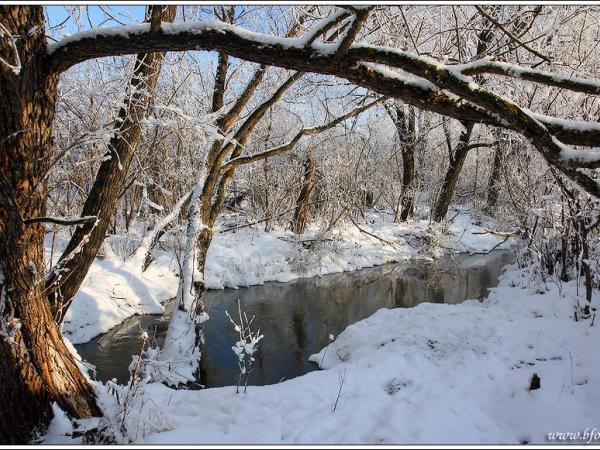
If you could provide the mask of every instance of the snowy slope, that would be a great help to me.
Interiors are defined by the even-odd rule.
[[[162,314],[164,310],[162,303],[175,296],[177,288],[177,278],[172,266],[176,265],[171,255],[164,252],[157,252],[157,260],[146,272],[142,272],[139,261],[123,261],[114,254],[107,254],[102,260],[96,259],[66,315],[63,324],[63,334],[74,344],[85,342],[121,323],[134,314]]]

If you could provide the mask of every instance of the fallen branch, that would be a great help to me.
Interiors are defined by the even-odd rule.
[[[492,230],[485,229],[485,231],[479,232],[472,232],[472,234],[482,235],[485,234],[491,234],[503,237],[502,241],[497,243],[490,249],[486,251],[476,252],[470,252],[469,255],[486,255],[497,249],[500,246],[510,239],[512,237],[516,237],[521,234],[518,232],[507,232]]]
[[[499,236],[506,237],[515,237],[520,235],[519,231],[507,232],[494,230],[484,229],[484,231],[475,231],[471,233],[475,235],[492,234]]]
[[[350,214],[347,215],[350,220],[356,227],[359,231],[370,236],[375,238],[381,242],[386,244],[390,246],[396,250],[399,250],[397,246],[393,243],[374,234],[364,229],[352,218]]]
[[[504,239],[496,244],[490,249],[486,251],[475,252],[471,252],[470,251],[469,256],[478,255],[486,255],[497,249],[500,245],[504,244],[511,236],[508,235],[504,237]]]
[[[288,209],[276,215],[252,222],[246,224],[234,226],[223,230],[219,230],[218,233],[224,233],[240,229],[249,227],[271,220],[279,218],[289,213],[294,210],[296,206]],[[316,204],[321,203],[325,200],[321,200],[315,201],[309,203],[310,206]]]

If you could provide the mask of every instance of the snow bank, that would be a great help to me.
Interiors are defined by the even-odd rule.
[[[474,234],[485,230],[480,226],[474,225],[471,216],[462,212],[446,225],[432,225],[427,220],[413,221],[403,224],[392,223],[389,217],[372,212],[360,226],[364,230],[388,242],[384,242],[361,231],[351,223],[344,224],[325,240],[312,248],[305,248],[306,244],[317,238],[318,230],[313,227],[300,237],[285,231],[274,231],[266,233],[256,226],[225,233],[216,233],[208,253],[205,282],[208,289],[234,288],[261,284],[272,281],[285,282],[296,279],[354,270],[414,258],[427,258],[451,251],[466,252],[487,251],[504,239],[492,234]],[[74,344],[83,343],[119,324],[134,314],[159,314],[163,312],[163,303],[175,296],[177,291],[179,265],[174,255],[158,250],[154,261],[145,272],[140,272],[144,251],[125,261],[109,251],[104,259],[96,259],[66,316],[63,332]],[[498,248],[508,248],[515,240],[509,240]]]
[[[301,242],[309,243],[317,237],[319,231],[313,227],[299,237],[290,232],[276,231],[266,233],[257,228],[245,228],[234,232],[216,234],[208,252],[205,282],[209,289],[232,288],[262,284],[269,281],[286,282],[296,279],[354,270],[414,258],[427,258],[451,251],[462,252],[487,251],[504,239],[492,234],[473,234],[485,231],[482,227],[473,224],[473,219],[467,214],[461,213],[442,231],[443,226],[425,220],[413,221],[401,224],[383,221],[384,215],[372,213],[366,216],[367,222],[359,224],[363,230],[382,239],[386,242],[362,232],[351,223],[347,223],[327,236],[327,240],[312,249],[305,249]],[[511,240],[498,247],[506,249],[515,242]],[[427,247],[427,242],[432,240],[436,242]]]
[[[311,358],[322,364],[325,369],[274,385],[248,388],[247,394],[235,394],[235,386],[197,391],[176,391],[159,384],[146,385],[146,394],[169,425],[161,432],[133,436],[136,444],[164,444],[484,444],[545,443],[548,432],[590,430],[600,424],[600,350],[597,343],[600,338],[600,329],[588,320],[575,322],[572,317],[576,302],[576,284],[549,285],[545,293],[522,286],[528,278],[514,267],[502,277],[500,284],[483,303],[474,300],[455,305],[424,303],[409,309],[381,309],[369,318],[349,326],[327,348]],[[535,372],[541,379],[541,389],[529,391],[530,381]],[[110,395],[102,393],[103,404],[110,404]],[[156,413],[149,410],[143,413],[153,418]],[[60,441],[59,437],[51,435],[52,442]]]
[[[136,314],[162,314],[164,310],[162,303],[175,296],[178,280],[174,271],[177,263],[170,254],[158,251],[155,263],[150,266],[146,272],[141,272],[141,263],[137,260],[122,261],[119,257],[109,252],[103,259],[96,259],[66,315],[63,325],[63,334],[74,344],[83,343],[121,323],[126,319]]]

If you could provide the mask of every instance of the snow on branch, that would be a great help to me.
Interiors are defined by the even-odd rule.
[[[560,142],[553,138],[556,145],[561,149],[560,154],[560,158],[568,165],[580,168],[595,169],[600,168],[600,148],[595,148],[583,150],[571,148],[560,143]]]
[[[341,41],[338,46],[336,53],[338,57],[345,54],[348,51],[355,40],[360,30],[367,19],[372,8],[373,7],[369,7],[365,8],[354,10],[354,16],[349,28],[345,33]]]
[[[338,11],[322,20],[318,23],[309,29],[302,37],[304,47],[310,47],[318,38],[326,33],[342,21],[350,16],[350,12],[343,10],[338,10]]]
[[[587,186],[586,190],[600,194],[597,184],[571,166],[560,156],[562,150],[551,137],[567,145],[598,147],[600,131],[591,127],[557,121],[549,121],[530,115],[513,102],[483,89],[468,76],[469,70],[476,71],[476,65],[465,68],[442,64],[438,61],[394,48],[353,43],[341,59],[336,56],[338,43],[315,43],[307,48],[305,38],[280,37],[249,31],[223,22],[201,21],[203,22],[163,24],[160,32],[152,32],[148,24],[95,29],[73,35],[48,46],[48,68],[60,72],[80,62],[97,57],[135,53],[193,50],[208,50],[224,52],[232,56],[262,64],[276,66],[298,71],[334,75],[383,95],[401,99],[416,107],[458,119],[507,128],[521,133],[533,143],[550,164],[560,166],[562,171]],[[493,69],[541,83],[582,92],[596,91],[596,81],[568,78],[543,72],[512,66],[511,70],[501,65],[490,65]],[[399,69],[417,78],[418,82],[406,79],[390,69]]]
[[[88,216],[72,218],[55,217],[51,216],[42,217],[28,218],[23,220],[23,223],[27,224],[40,223],[51,223],[55,224],[68,226],[81,225],[87,223],[94,222],[97,220],[97,216]]]
[[[571,91],[584,93],[592,95],[600,95],[600,81],[573,77],[569,77],[544,71],[527,68],[504,62],[494,61],[489,58],[484,58],[466,64],[451,66],[456,70],[465,75],[471,76],[481,74],[495,74],[508,77],[515,78],[551,86],[567,89]]]
[[[322,43],[317,46],[308,46],[328,25],[332,26],[343,17],[347,17],[348,11],[341,11],[299,38],[281,37],[249,31],[233,25],[216,21],[169,23],[162,24],[161,31],[153,32],[148,24],[112,27],[101,27],[73,34],[47,46],[50,65],[54,70],[61,71],[80,62],[97,57],[156,51],[210,50],[222,51],[243,59],[266,64],[344,77],[348,64],[338,64],[334,68],[332,55],[342,44]],[[525,68],[519,66],[482,59],[465,65],[449,66],[436,62],[439,67],[452,68],[464,75],[472,75],[480,73],[496,73],[580,92],[600,94],[600,81],[567,77],[557,74]],[[373,62],[399,68],[398,59],[433,62],[434,60],[390,47],[355,44],[348,48],[348,58],[356,62]],[[369,9],[361,9],[356,13],[365,19]],[[357,33],[359,28],[354,23],[351,27]]]

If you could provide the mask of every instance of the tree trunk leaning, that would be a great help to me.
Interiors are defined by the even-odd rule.
[[[66,248],[46,283],[48,295],[55,318],[60,323],[93,262],[100,247],[104,241],[108,227],[125,181],[131,161],[142,140],[141,122],[147,115],[149,106],[152,100],[152,93],[157,83],[164,55],[163,53],[138,54],[135,62],[134,69],[126,95],[127,103],[120,109],[115,125],[114,133],[108,145],[106,156],[99,168],[96,178],[82,210],[81,216],[97,216],[97,221],[77,227]],[[157,17],[155,11],[159,10],[162,21],[171,22],[175,19],[176,6],[172,5],[165,7],[153,5],[149,16]],[[154,22],[152,26],[159,26]]]
[[[465,128],[461,134],[457,145],[455,149],[450,155],[450,163],[443,181],[441,191],[437,200],[434,211],[433,220],[437,222],[444,220],[453,196],[458,179],[464,163],[468,154],[468,147],[474,123],[470,122],[464,122],[463,125]]]

